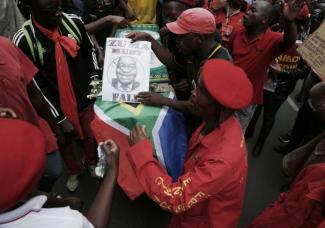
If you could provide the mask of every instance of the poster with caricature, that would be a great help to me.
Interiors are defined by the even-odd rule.
[[[103,100],[108,101],[122,102],[137,103],[135,96],[140,92],[145,91],[149,91],[150,65],[151,51],[151,42],[141,41],[131,43],[131,39],[121,38],[107,38],[106,45],[105,58],[103,76],[103,85],[102,96]]]

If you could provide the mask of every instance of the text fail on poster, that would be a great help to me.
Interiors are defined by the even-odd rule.
[[[107,38],[105,56],[103,79],[103,100],[121,102],[121,101],[134,103],[137,102],[134,96],[143,91],[149,91],[150,63],[151,42],[139,41],[132,44],[130,39],[120,38]]]

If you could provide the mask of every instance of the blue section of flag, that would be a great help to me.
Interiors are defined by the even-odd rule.
[[[185,156],[187,149],[188,142],[186,131],[185,120],[182,114],[178,112],[173,109],[169,108],[164,119],[160,129],[159,130],[159,136],[161,144],[162,151],[164,158],[165,164],[167,171],[175,182],[181,174],[182,176]]]

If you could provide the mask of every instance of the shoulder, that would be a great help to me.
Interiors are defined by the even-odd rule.
[[[84,22],[83,22],[82,18],[74,14],[65,14],[63,15],[71,19],[78,27],[80,26],[84,26]]]
[[[229,52],[225,47],[221,46],[215,57],[215,58],[222,59],[226,60],[230,62],[233,62],[231,54]]]
[[[27,41],[25,33],[24,33],[23,29],[21,29],[17,31],[13,37],[12,41],[15,45],[19,47],[22,46],[23,46],[27,44]]]

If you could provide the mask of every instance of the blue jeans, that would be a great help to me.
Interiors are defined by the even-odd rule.
[[[39,190],[45,192],[50,192],[55,183],[57,179],[61,176],[63,168],[62,159],[59,151],[54,151],[54,152],[47,154],[46,160],[46,164],[43,176],[40,181],[39,184]]]

